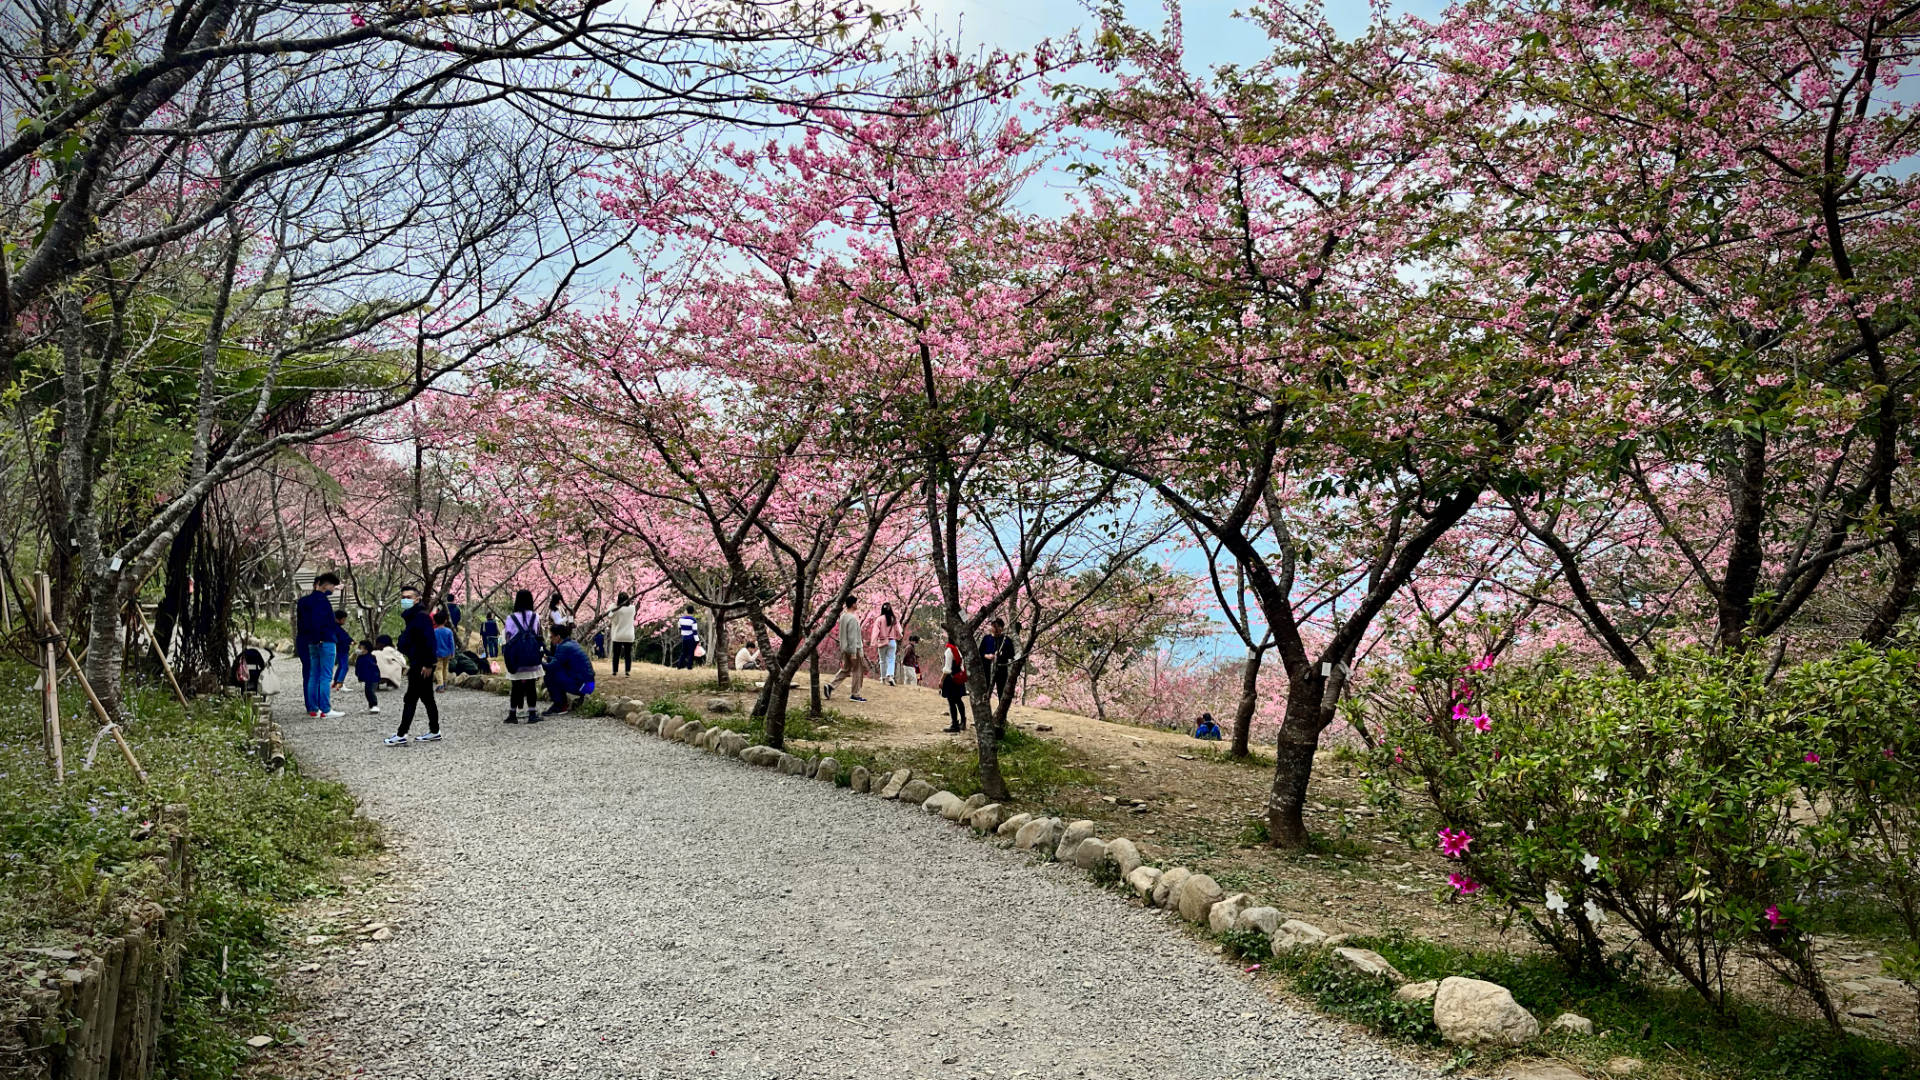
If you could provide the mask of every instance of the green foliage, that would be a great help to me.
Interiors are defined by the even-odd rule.
[[[1385,979],[1360,973],[1323,952],[1309,958],[1293,976],[1296,987],[1313,999],[1318,1008],[1383,1033],[1421,1043],[1438,1043],[1430,1003],[1399,1001],[1394,996],[1394,985]]]
[[[1232,954],[1243,960],[1263,964],[1273,958],[1270,937],[1265,933],[1256,929],[1232,930],[1218,936],[1222,942]]]
[[[1407,706],[1390,717],[1376,764],[1375,796],[1387,807],[1408,808],[1398,781],[1413,780],[1431,800],[1440,826],[1472,835],[1460,869],[1505,916],[1520,921],[1577,973],[1603,975],[1610,963],[1598,926],[1607,919],[1626,923],[1653,954],[1717,1010],[1731,1009],[1725,962],[1737,951],[1752,951],[1837,1023],[1836,1009],[1817,968],[1810,930],[1829,906],[1838,914],[1861,889],[1888,898],[1900,912],[1920,909],[1920,872],[1903,855],[1920,837],[1914,763],[1920,762],[1920,683],[1913,654],[1854,649],[1839,657],[1795,667],[1769,682],[1761,658],[1680,652],[1663,655],[1652,677],[1637,681],[1616,670],[1571,670],[1558,658],[1476,672],[1458,655],[1419,656]],[[1912,956],[1916,920],[1907,919],[1903,956]],[[1485,713],[1484,734],[1472,721]]]
[[[576,715],[587,717],[597,717],[607,714],[607,700],[597,693],[587,695],[578,702],[574,709]]]
[[[149,899],[160,900],[185,918],[185,948],[175,1001],[161,1048],[166,1076],[196,1079],[229,1076],[246,1054],[237,1037],[270,1019],[276,1003],[268,958],[286,943],[275,919],[282,904],[331,890],[339,861],[369,851],[377,842],[371,824],[354,816],[354,801],[342,785],[305,778],[291,765],[283,776],[269,776],[249,754],[250,712],[237,698],[201,701],[188,713],[160,692],[134,690],[129,737],[152,780],[143,790],[117,755],[104,754],[90,772],[77,769],[92,728],[82,716],[67,722],[67,784],[53,788],[39,743],[37,697],[27,692],[31,671],[0,665],[0,852],[0,948],[96,946],[124,931],[128,906]],[[145,826],[168,803],[186,807],[194,888],[185,901],[167,894],[163,863],[167,840]],[[216,1016],[215,1006],[224,991],[229,1007]]]
[[[1028,807],[1049,805],[1064,797],[1069,790],[1094,783],[1092,774],[1072,763],[1072,752],[1062,745],[1018,729],[1009,730],[998,746],[1000,769],[1015,800]],[[916,776],[965,798],[981,791],[975,747],[970,742],[947,742],[928,747],[881,749],[886,761],[882,762],[873,750],[863,747],[836,746],[830,751],[847,769],[856,764],[863,765],[876,774],[903,767],[912,769]]]

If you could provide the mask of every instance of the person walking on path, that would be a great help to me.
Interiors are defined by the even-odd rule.
[[[354,671],[356,679],[362,683],[367,702],[369,713],[378,714],[380,710],[377,693],[382,677],[379,661],[374,652],[374,642],[367,640],[363,640],[358,643],[359,653],[354,662]]]
[[[550,716],[571,712],[574,703],[569,698],[582,698],[595,690],[594,670],[590,659],[583,648],[572,639],[572,626],[560,625],[549,628],[553,646],[553,657],[545,666],[547,688],[553,704],[546,714]]]
[[[506,620],[503,662],[507,670],[510,688],[510,709],[504,723],[519,724],[519,710],[524,700],[529,724],[539,722],[537,698],[539,679],[544,675],[543,654],[540,642],[540,622],[530,590],[522,589],[515,594],[514,609]]]
[[[850,700],[856,702],[866,702],[860,692],[863,687],[865,664],[863,629],[860,619],[854,611],[857,601],[855,596],[850,595],[846,597],[836,630],[841,658],[841,669],[824,689],[824,696],[829,700],[842,679],[851,675],[852,682]]]
[[[890,603],[883,602],[880,609],[880,620],[876,634],[881,676],[887,686],[896,686],[896,664],[901,632],[900,624]]]
[[[688,604],[678,622],[680,637],[680,650],[674,666],[680,668],[691,670],[695,667],[696,655],[699,643],[699,629],[695,605]]]
[[[451,661],[457,650],[453,630],[449,624],[450,620],[447,612],[443,610],[434,614],[432,622],[435,648],[436,690],[443,691],[450,685]]]
[[[905,649],[899,665],[907,674],[908,685],[920,686],[920,663],[917,653],[919,639],[918,635],[909,635]]]
[[[967,725],[965,703],[967,674],[962,656],[949,630],[943,651],[942,674],[939,693],[947,700],[950,721],[947,733],[964,731]]]
[[[340,585],[339,577],[330,571],[315,576],[312,591],[297,602],[295,616],[295,649],[302,659],[306,710],[310,716],[338,717],[342,714],[331,707],[331,687],[337,661],[335,633],[338,625],[330,594]]]
[[[430,730],[416,741],[438,741],[441,737],[433,679],[438,661],[434,621],[420,603],[418,590],[406,586],[402,591],[401,605],[405,625],[397,645],[407,661],[405,688],[401,718],[396,733],[385,740],[386,746],[406,745],[417,707],[424,706]]]
[[[635,638],[636,612],[632,599],[629,594],[623,592],[618,595],[616,605],[609,617],[609,638],[612,650],[610,675],[620,675],[624,661],[626,674],[631,675]]]
[[[481,632],[483,655],[490,660],[499,657],[500,629],[494,613],[489,609],[483,622]]]

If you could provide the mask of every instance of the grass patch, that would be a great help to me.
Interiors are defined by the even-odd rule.
[[[162,692],[134,688],[129,738],[152,780],[143,790],[117,755],[104,753],[90,772],[78,770],[94,728],[83,715],[66,724],[68,773],[65,787],[54,788],[41,748],[37,696],[29,692],[32,671],[11,663],[0,667],[0,866],[0,954],[31,948],[96,947],[124,931],[128,905],[157,897],[186,920],[185,952],[161,1046],[161,1074],[185,1080],[210,1080],[231,1075],[248,1053],[238,1040],[263,1029],[278,1005],[269,957],[286,944],[275,922],[283,904],[337,890],[336,870],[344,859],[365,855],[379,843],[372,824],[354,816],[355,804],[344,786],[303,777],[293,763],[281,777],[268,776],[247,750],[252,713],[238,698],[205,699],[186,711]],[[156,862],[167,842],[142,828],[167,803],[186,805],[194,889],[184,902],[164,895],[164,876]],[[0,1000],[13,1004],[18,987],[8,987]],[[223,991],[230,1001],[226,1012],[215,1013]],[[227,949],[227,971],[221,972],[221,948]]]
[[[806,705],[789,708],[783,738],[790,744],[794,742],[825,742],[858,736],[877,729],[879,724],[871,719],[827,708],[818,719],[809,716]],[[766,742],[765,718],[744,713],[712,714],[703,715],[689,708],[673,710],[676,714],[700,720],[706,727],[717,727],[747,735],[750,743],[758,745]]]
[[[1015,801],[1024,806],[1052,807],[1062,805],[1074,789],[1085,788],[1097,780],[1091,772],[1070,764],[1075,755],[1062,745],[1016,728],[1008,731],[999,744],[999,767]],[[821,752],[835,757],[846,772],[858,764],[876,775],[900,768],[910,768],[916,777],[965,798],[981,791],[977,757],[973,743],[951,743],[911,748],[839,746]]]

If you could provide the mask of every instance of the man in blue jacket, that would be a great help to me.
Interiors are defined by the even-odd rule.
[[[553,651],[552,659],[545,664],[546,684],[553,703],[547,715],[563,714],[571,711],[570,696],[581,697],[591,693],[595,687],[593,666],[584,649],[572,639],[572,625],[560,624],[550,628]]]
[[[337,663],[335,634],[337,622],[330,595],[339,585],[339,578],[330,571],[315,577],[313,590],[297,602],[295,616],[295,652],[302,658],[305,689],[305,702],[309,716],[337,717],[343,715],[331,707],[331,686]]]
[[[384,740],[387,746],[405,745],[417,707],[424,705],[429,725],[429,733],[418,736],[417,741],[438,741],[441,737],[434,688],[434,681],[437,658],[435,626],[426,606],[419,603],[419,591],[411,587],[402,587],[400,604],[405,628],[396,644],[406,661],[402,715],[396,734]]]

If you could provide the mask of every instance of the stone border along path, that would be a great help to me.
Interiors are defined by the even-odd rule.
[[[1028,853],[974,842],[970,831],[805,776],[807,763],[726,733],[616,705],[630,724],[706,745],[713,757],[618,731],[612,718],[557,717],[536,726],[504,726],[499,699],[458,689],[441,696],[444,742],[385,748],[393,714],[309,718],[283,705],[279,716],[303,768],[347,782],[414,869],[418,893],[386,911],[394,937],[336,957],[308,994],[312,1014],[298,1022],[334,1074],[353,1065],[378,1078],[725,1077],[1085,1078],[1179,1080],[1230,1077],[1409,1080],[1432,1075],[1361,1035],[1277,1001],[1144,908],[1122,902],[1056,862],[1037,866]],[[791,775],[777,780],[721,759],[743,751]],[[869,787],[917,791],[902,777]]]

